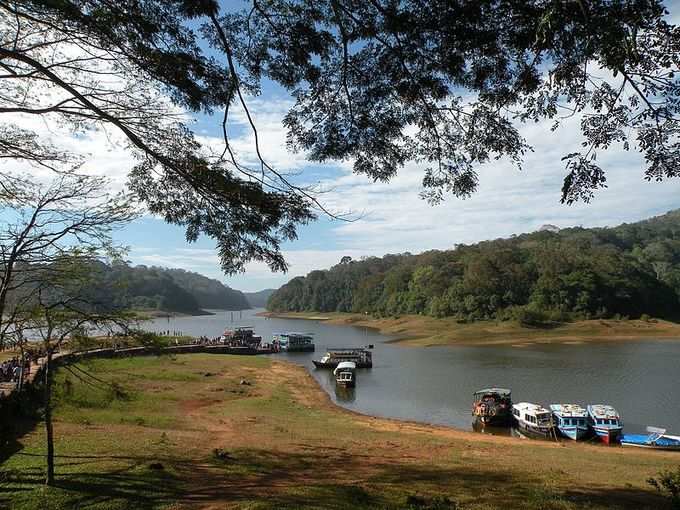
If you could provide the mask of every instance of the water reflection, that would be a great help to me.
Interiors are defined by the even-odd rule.
[[[507,436],[512,435],[512,431],[513,427],[507,426],[497,426],[485,424],[479,419],[474,419],[472,422],[472,429],[476,432],[484,434]]]
[[[356,398],[356,388],[350,388],[344,387],[336,384],[335,387],[335,394],[337,402],[348,403],[355,402]]]

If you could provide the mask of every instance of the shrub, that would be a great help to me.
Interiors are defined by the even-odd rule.
[[[664,494],[670,499],[671,507],[675,510],[680,510],[680,466],[674,471],[664,471],[659,473],[658,478],[649,478],[646,482],[662,494]]]
[[[552,322],[549,317],[545,312],[525,307],[517,307],[514,313],[514,317],[522,326],[529,327],[543,327],[551,325]]]

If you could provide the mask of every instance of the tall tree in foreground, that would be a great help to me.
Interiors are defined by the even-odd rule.
[[[589,200],[607,181],[595,156],[615,145],[644,155],[644,178],[655,181],[677,176],[680,165],[680,29],[666,22],[662,0],[470,0],[252,0],[235,7],[231,2],[180,0],[25,0],[21,2],[0,1],[0,113],[5,114],[0,139],[0,158],[35,160],[43,143],[35,130],[21,130],[27,117],[41,116],[49,123],[65,123],[78,130],[107,126],[123,134],[140,163],[131,171],[129,185],[153,212],[185,228],[189,242],[204,234],[215,238],[225,272],[240,271],[249,260],[264,260],[274,269],[286,269],[279,245],[296,236],[296,226],[313,218],[322,207],[314,191],[269,163],[248,104],[268,79],[288,89],[296,101],[285,119],[291,149],[303,150],[312,161],[353,159],[355,172],[386,182],[408,161],[425,162],[422,195],[435,203],[448,194],[465,197],[476,190],[480,166],[496,158],[508,158],[519,165],[529,146],[518,131],[518,123],[551,120],[555,127],[571,115],[580,117],[583,150],[563,155],[566,168],[562,201]],[[223,145],[214,152],[201,144],[177,114],[187,112],[210,114],[223,134]],[[236,106],[242,111],[251,130],[255,163],[235,151],[229,122]],[[18,136],[31,143],[11,143]]]
[[[41,185],[15,178],[5,178],[0,198],[0,214],[3,218],[0,233],[0,345],[10,340],[23,345],[29,340],[39,341],[44,355],[45,397],[44,401],[47,444],[47,484],[54,483],[54,441],[51,415],[52,357],[64,342],[75,333],[104,332],[108,328],[125,325],[129,319],[124,311],[113,309],[109,302],[101,302],[97,290],[99,260],[117,255],[120,251],[111,240],[112,232],[132,219],[136,212],[128,198],[123,195],[112,196],[105,191],[108,183],[103,179],[66,172],[56,175],[50,183]]]

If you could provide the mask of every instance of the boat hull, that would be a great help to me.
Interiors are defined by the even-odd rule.
[[[495,426],[507,425],[510,421],[511,415],[508,413],[499,413],[494,415],[484,414],[478,413],[473,411],[473,415],[476,420],[485,425],[497,425]]]
[[[309,346],[293,347],[282,347],[281,350],[283,352],[314,352],[315,350],[315,346],[313,345],[307,345]]]
[[[526,423],[522,421],[516,420],[516,425],[519,430],[524,434],[530,436],[542,438],[546,438],[551,437],[552,433],[552,429],[548,427],[541,427]]]
[[[356,381],[354,377],[352,380],[340,380],[336,379],[336,384],[344,388],[355,388],[356,385]]]
[[[597,437],[605,444],[614,444],[618,443],[621,436],[622,429],[618,428],[609,428],[593,427],[594,432]]]
[[[673,451],[680,451],[680,440],[663,437],[657,438],[653,441],[649,440],[650,435],[628,434],[621,436],[620,441],[622,446],[660,450]]]
[[[589,430],[587,427],[571,426],[558,426],[559,433],[565,437],[574,440],[581,440],[589,435]]]
[[[311,360],[316,368],[329,369],[333,369],[337,367],[339,363],[347,360],[337,360],[325,362],[322,362],[318,360]],[[356,361],[356,368],[372,368],[372,362],[368,362]]]

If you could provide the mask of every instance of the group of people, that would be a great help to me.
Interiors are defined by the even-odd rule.
[[[10,382],[19,383],[22,377],[26,377],[30,374],[31,366],[31,357],[27,354],[22,362],[21,358],[15,357],[0,363],[0,382]]]

